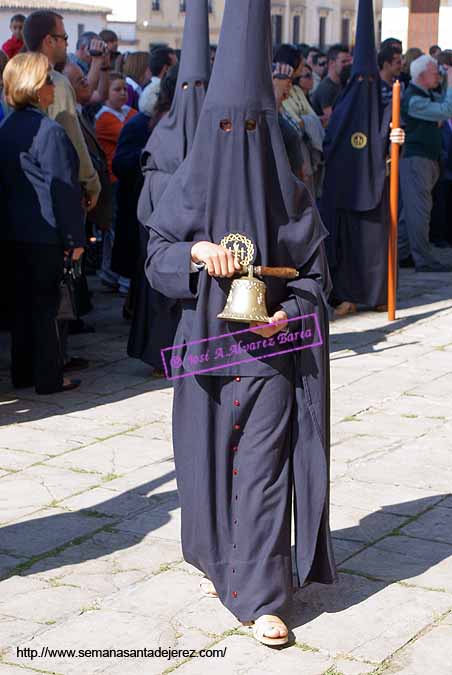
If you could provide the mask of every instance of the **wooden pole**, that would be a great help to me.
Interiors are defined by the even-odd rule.
[[[393,143],[391,147],[390,195],[390,230],[388,260],[388,320],[393,322],[396,318],[397,267],[398,210],[399,208],[399,167],[400,145]],[[392,129],[400,128],[400,84],[397,80],[393,86],[392,117]]]

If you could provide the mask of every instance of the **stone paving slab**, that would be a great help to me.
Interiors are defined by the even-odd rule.
[[[397,672],[398,675],[425,675],[429,673],[436,675],[450,675],[451,670],[452,625],[439,625],[434,628],[401,651],[392,659],[391,666],[392,672]]]
[[[336,505],[331,515],[331,527],[335,537],[352,541],[367,543],[374,541],[391,532],[406,522],[404,517],[393,515],[383,511],[369,514],[366,510]]]
[[[72,353],[91,359],[93,366],[80,374],[83,388],[71,394],[39,397],[31,390],[12,392],[8,377],[7,344],[0,338],[0,433],[0,579],[0,675],[46,671],[63,675],[124,675],[166,673],[167,669],[195,674],[214,671],[241,674],[301,672],[305,675],[425,675],[443,675],[452,624],[451,455],[452,415],[452,280],[402,271],[399,290],[402,304],[397,321],[389,325],[384,315],[366,312],[332,323],[333,440],[331,506],[334,551],[341,570],[339,583],[330,587],[313,584],[297,590],[290,624],[296,644],[275,652],[259,644],[218,601],[206,598],[199,593],[200,572],[183,561],[180,542],[180,517],[171,441],[172,388],[166,381],[150,378],[149,368],[124,354],[129,325],[121,320],[121,299],[96,291],[96,334],[71,337]],[[70,659],[57,656],[33,662],[16,658],[17,645],[63,648],[169,647],[194,649],[227,646],[226,659]]]
[[[325,651],[334,656],[347,654],[355,658],[379,663],[393,654],[422,629],[452,607],[452,597],[446,594],[415,588],[408,588],[395,583],[390,585],[349,574],[340,574],[340,583],[329,588],[314,584],[297,592],[292,625],[298,626],[293,629],[297,641]]]
[[[402,580],[414,585],[441,590],[446,590],[452,594],[452,545],[433,541],[402,536],[388,537],[357,555],[344,564],[347,569],[388,581],[397,580]]]
[[[432,488],[420,488],[397,484],[375,483],[353,479],[350,475],[336,482],[331,487],[331,503],[335,506],[347,503],[350,508],[364,509],[369,513],[382,511],[406,517],[415,516],[420,514],[436,504],[440,503],[443,508],[449,503],[449,498],[444,500],[445,495]]]
[[[227,649],[227,658],[203,659],[194,659],[177,669],[184,675],[209,675],[214,667],[216,673],[223,674],[233,673],[237,674],[245,672],[254,675],[260,675],[265,672],[270,674],[295,672],[299,672],[305,675],[322,675],[333,663],[332,659],[323,655],[297,649],[280,651],[275,654],[263,646],[258,644],[251,638],[244,636],[232,636],[214,645],[216,649]]]
[[[401,528],[401,532],[410,536],[418,537],[430,540],[435,540],[452,545],[452,514],[451,509],[445,508],[438,506],[420,517],[415,521]]]
[[[36,673],[36,671],[30,670],[27,668],[13,666],[5,664],[0,662],[0,675],[26,675],[27,672],[30,675],[34,672]]]
[[[80,537],[86,536],[110,524],[110,518],[93,517],[76,513],[69,513],[61,509],[49,508],[34,513],[1,528],[1,545],[4,550],[15,553],[21,556],[29,557],[38,556],[67,544]]]

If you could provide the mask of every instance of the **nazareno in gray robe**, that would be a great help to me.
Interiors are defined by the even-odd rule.
[[[128,346],[128,355],[140,359],[152,366],[161,369],[162,365],[160,350],[172,344],[180,317],[179,303],[170,300],[157,291],[150,288],[144,273],[144,265],[149,236],[145,226],[172,176],[191,150],[210,75],[210,60],[208,0],[187,0],[182,50],[175,96],[170,110],[157,125],[151,135],[142,155],[142,166],[144,182],[138,205],[138,219],[142,226],[140,230],[140,242],[142,271],[140,270],[137,282],[136,304]]]
[[[291,266],[300,270],[300,280],[267,284],[269,314],[282,307],[291,318],[317,312],[324,341],[323,347],[269,359],[243,363],[212,373],[175,381],[173,432],[177,478],[182,510],[182,543],[185,559],[207,574],[214,584],[224,605],[243,622],[285,610],[291,596],[290,521],[292,486],[295,494],[296,570],[299,586],[307,580],[331,584],[336,577],[329,524],[329,341],[325,295],[331,290],[323,241],[327,234],[308,190],[291,172],[278,123],[271,78],[271,37],[270,0],[227,0],[217,56],[191,154],[172,178],[148,223],[150,230],[147,271],[152,287],[182,302],[182,317],[176,338],[177,345],[237,331],[241,324],[230,324],[216,318],[224,306],[231,280],[213,278],[205,273],[190,274],[191,249],[195,241],[211,241],[218,244],[226,233],[242,232],[256,243],[256,265]],[[197,347],[189,346],[184,355],[197,354]]]

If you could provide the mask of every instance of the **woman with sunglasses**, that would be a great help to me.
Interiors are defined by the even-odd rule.
[[[74,389],[81,383],[63,379],[63,362],[56,318],[60,299],[60,283],[63,273],[65,255],[72,255],[75,260],[82,255],[85,238],[81,188],[78,180],[79,162],[77,154],[64,129],[44,113],[54,101],[54,86],[48,58],[41,53],[27,53],[18,55],[8,62],[3,75],[5,99],[13,112],[0,126],[0,191],[3,217],[0,232],[3,246],[7,247],[11,266],[12,292],[12,314],[11,321],[12,343],[12,381],[15,388],[35,387],[38,394],[47,394]]]
[[[311,67],[307,64],[305,64],[299,77],[298,84],[302,90],[309,104],[311,104],[310,95],[313,90],[314,84],[313,75],[313,71]]]

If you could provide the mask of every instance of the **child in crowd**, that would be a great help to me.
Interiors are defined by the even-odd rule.
[[[105,103],[96,116],[96,132],[97,138],[106,156],[107,160],[110,179],[113,188],[114,212],[112,227],[110,231],[104,232],[102,268],[98,274],[103,284],[115,290],[119,287],[120,294],[127,295],[129,286],[129,280],[121,277],[111,270],[111,259],[114,240],[114,234],[117,209],[117,179],[112,170],[112,162],[123,126],[138,112],[127,105],[128,95],[127,83],[123,75],[114,71],[110,75],[110,81],[108,97]]]
[[[8,59],[11,59],[19,53],[24,48],[23,35],[23,28],[26,18],[23,14],[15,14],[10,21],[10,29],[13,36],[4,43],[1,49],[7,55]]]

